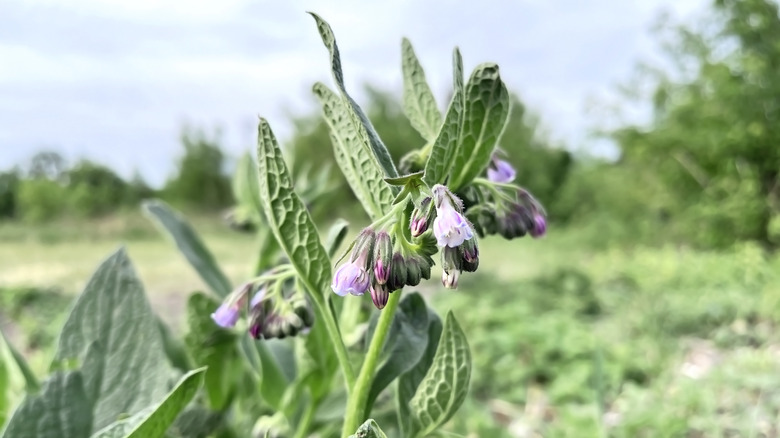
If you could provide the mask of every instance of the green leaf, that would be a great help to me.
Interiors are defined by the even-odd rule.
[[[330,228],[327,236],[325,245],[329,257],[333,258],[341,245],[348,232],[348,222],[343,219],[338,219]]]
[[[218,266],[213,256],[200,239],[194,230],[181,215],[161,200],[150,200],[144,202],[142,206],[145,212],[161,226],[174,241],[179,250],[198,274],[214,293],[221,297],[227,296],[232,290],[231,283]]]
[[[207,366],[204,379],[206,392],[210,407],[214,410],[221,410],[226,407],[235,388],[236,378],[242,371],[236,336],[233,332],[221,328],[216,325],[210,316],[219,305],[213,298],[201,293],[196,293],[191,295],[187,303],[187,318],[189,330],[184,340],[190,354],[197,366]]]
[[[172,371],[168,364],[156,319],[145,296],[143,288],[124,249],[120,248],[100,265],[77,300],[60,334],[54,367],[62,367],[69,363],[83,362],[84,387],[94,406],[94,418],[93,431],[98,430],[114,422],[122,415],[133,415],[158,400],[165,394],[168,381]]]
[[[37,377],[33,373],[24,357],[13,345],[2,330],[0,330],[0,344],[4,345],[24,379],[28,393],[37,391],[40,387]]]
[[[91,403],[84,389],[84,381],[80,371],[70,371],[66,372],[55,372],[43,385],[40,393],[26,396],[9,421],[3,434],[3,438],[24,438],[28,437],[43,438],[83,438],[89,436],[93,420]]]
[[[337,359],[333,348],[322,348],[330,342],[326,326],[321,323],[313,326],[303,341],[297,343],[297,363],[299,370],[298,378],[309,388],[313,399],[319,401],[329,393],[334,375],[338,368]],[[316,318],[321,320],[323,316],[316,314]],[[315,307],[315,312],[319,311],[318,307]]]
[[[465,115],[460,139],[460,143],[454,158],[452,173],[449,183],[450,190],[456,191],[471,182],[473,178],[481,174],[488,165],[502,133],[508,121],[510,102],[507,89],[499,75],[499,69],[497,65],[492,63],[485,63],[476,67],[469,80],[466,89]]]
[[[434,142],[424,171],[424,182],[430,186],[439,183],[445,183],[450,173],[457,150],[464,117],[464,94],[462,58],[457,46],[453,52],[453,95],[451,100],[442,125]]]
[[[437,137],[442,121],[442,117],[430,87],[426,79],[424,71],[409,40],[403,37],[402,44],[403,97],[403,109],[412,126],[428,141],[432,141]]]
[[[427,307],[422,297],[416,292],[403,297],[395,314],[381,354],[379,367],[369,392],[366,408],[366,414],[370,413],[374,402],[381,392],[385,388],[400,375],[408,371],[416,365],[422,357],[428,344],[428,332],[429,324]],[[379,313],[375,313],[375,317],[372,319],[367,339],[372,339]]]
[[[471,355],[465,335],[457,322],[452,312],[448,312],[441,337],[432,364],[409,403],[410,408],[416,423],[417,437],[426,436],[442,425],[453,416],[463,402],[467,394],[471,371]]]
[[[24,377],[11,351],[11,344],[7,343],[4,336],[0,336],[0,430],[1,430],[12,410],[23,396],[24,392]]]
[[[159,404],[152,408],[147,409],[129,418],[114,423],[94,434],[91,438],[162,438],[168,429],[174,422],[179,414],[193,399],[202,383],[205,367],[190,372],[183,376],[178,383]]]
[[[170,363],[177,369],[183,372],[186,372],[192,368],[189,358],[182,342],[182,341],[173,334],[167,324],[158,317],[157,318],[157,323],[163,343],[164,349]]]
[[[424,172],[422,171],[413,173],[393,178],[385,178],[385,181],[389,184],[395,186],[405,186],[411,183],[415,183],[423,179]]]
[[[424,353],[418,362],[410,369],[399,377],[397,381],[397,389],[396,394],[398,422],[401,436],[415,436],[417,424],[414,423],[409,404],[419,385],[430,368],[437,350],[442,331],[442,322],[438,315],[430,307],[428,310],[428,334],[427,343]]]
[[[256,376],[259,380],[259,392],[265,402],[278,411],[282,407],[284,394],[289,381],[288,377],[283,373],[280,365],[279,354],[269,348],[271,342],[267,341],[256,341],[249,336],[241,336],[241,347]]]
[[[330,289],[332,274],[328,253],[320,242],[319,235],[311,217],[305,206],[294,190],[288,169],[282,157],[281,151],[270,127],[265,119],[261,119],[259,124],[258,145],[259,184],[264,213],[280,246],[290,259],[290,263],[296,270],[307,289],[313,294],[323,294]]]
[[[374,420],[370,419],[360,426],[354,435],[350,435],[350,438],[387,438],[386,434],[382,431]]]
[[[320,36],[330,55],[332,73],[344,100],[349,105],[349,118],[362,144],[369,145],[376,159],[387,177],[397,177],[397,171],[388,150],[382,142],[369,120],[358,104],[347,93],[344,83],[339,52],[332,29],[329,24],[315,13],[308,12],[315,19]]]
[[[377,219],[383,216],[385,208],[393,198],[392,190],[384,181],[385,174],[359,134],[358,129],[351,121],[349,110],[341,98],[323,84],[317,82],[313,88],[314,92],[321,104],[324,118],[329,127],[329,131],[334,150],[334,156],[338,165],[355,195],[371,218]]]
[[[244,208],[253,223],[258,224],[262,222],[262,216],[259,195],[259,190],[256,171],[256,166],[253,160],[250,152],[246,152],[239,160],[232,182],[233,192],[236,202]]]

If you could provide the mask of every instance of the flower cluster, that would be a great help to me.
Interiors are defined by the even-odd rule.
[[[403,234],[394,232],[390,233],[384,229],[376,231],[371,227],[367,227],[359,235],[353,244],[349,259],[336,270],[331,287],[334,293],[341,296],[350,295],[361,296],[369,291],[375,306],[379,309],[384,308],[389,298],[389,294],[407,285],[416,286],[421,280],[430,278],[433,261],[431,257],[432,253],[426,249],[429,245],[415,245],[408,242]]]
[[[480,237],[488,235],[498,234],[507,239],[522,237],[528,234],[535,238],[541,237],[546,233],[547,225],[544,208],[527,190],[509,183],[514,180],[516,173],[510,164],[494,155],[491,163],[487,170],[488,179],[478,179],[465,198],[467,203],[466,216],[473,222],[475,230]]]
[[[230,328],[235,327],[241,317],[242,310],[246,310],[248,325],[248,331],[253,338],[258,339],[283,338],[306,332],[314,324],[314,315],[303,294],[292,286],[293,281],[283,277],[275,281],[252,281],[245,283],[230,293],[227,297],[211,316],[217,325],[224,328]]]

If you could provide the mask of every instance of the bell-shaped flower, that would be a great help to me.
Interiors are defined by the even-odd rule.
[[[364,252],[354,260],[344,264],[335,272],[331,288],[338,296],[345,296],[348,294],[359,296],[363,295],[369,287],[370,278],[369,274],[366,270],[366,255]]]
[[[534,215],[534,225],[530,232],[531,236],[535,238],[542,237],[546,232],[547,227],[545,217],[538,213]]]
[[[216,310],[211,316],[217,325],[224,328],[231,328],[235,326],[240,316],[242,306],[246,303],[246,299],[253,286],[251,282],[242,285],[229,294],[225,300]]]
[[[436,208],[436,217],[433,224],[434,234],[437,240],[437,244],[443,247],[447,246],[453,248],[461,245],[465,241],[473,237],[473,231],[470,225],[459,210],[463,209],[462,208],[458,199],[444,186],[437,184],[432,188],[434,196]]]
[[[502,183],[510,183],[516,178],[516,171],[509,162],[499,159],[494,155],[491,163],[487,170],[488,179],[493,182]]]

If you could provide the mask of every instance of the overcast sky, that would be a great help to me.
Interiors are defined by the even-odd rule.
[[[648,29],[663,8],[680,17],[692,16],[709,2],[705,0],[624,0],[384,1],[314,1],[208,0],[170,1],[134,0],[0,0],[0,170],[25,161],[41,148],[55,149],[71,160],[85,156],[108,164],[127,177],[137,168],[152,184],[160,184],[172,171],[172,158],[181,152],[177,137],[185,122],[210,129],[221,126],[226,149],[234,156],[252,146],[258,114],[268,118],[278,137],[284,139],[292,130],[286,114],[307,112],[316,108],[310,90],[315,80],[331,84],[326,51],[306,10],[316,11],[332,25],[340,47],[346,83],[360,103],[364,81],[383,89],[401,91],[400,40],[404,35],[411,40],[442,107],[449,87],[452,47],[460,46],[467,74],[476,64],[490,60],[500,65],[503,79],[543,120],[553,137],[575,148],[590,146],[586,134],[594,119],[585,111],[587,99],[609,93],[617,82],[627,78],[637,61],[655,56],[659,49]]]

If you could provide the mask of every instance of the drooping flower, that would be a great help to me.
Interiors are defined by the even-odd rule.
[[[235,326],[240,316],[241,308],[246,302],[246,299],[254,284],[250,282],[242,285],[231,292],[225,300],[216,310],[211,316],[217,325],[224,328],[231,328]]]
[[[462,263],[463,261],[461,252],[458,248],[445,247],[441,253],[442,275],[442,283],[446,288],[453,289],[457,288],[457,284],[462,268]]]
[[[451,289],[455,289],[457,288],[459,276],[461,271],[457,270],[453,270],[449,271],[442,271],[442,283],[446,288]]]
[[[434,221],[434,234],[437,240],[439,246],[457,247],[465,241],[473,237],[473,232],[471,226],[459,210],[462,210],[460,202],[445,186],[437,184],[433,188],[436,210],[436,218]]]
[[[260,339],[263,331],[264,322],[266,317],[265,306],[265,300],[267,289],[267,287],[262,287],[252,298],[250,301],[249,322],[249,334],[255,339]]]
[[[356,240],[349,262],[344,264],[335,272],[331,288],[337,295],[342,296],[349,294],[361,296],[369,289],[370,277],[367,264],[368,260],[368,256],[372,249],[374,244],[375,234],[373,230],[366,228],[361,233]]]
[[[487,174],[489,180],[498,183],[510,183],[516,178],[516,171],[509,162],[499,159],[494,153],[490,166],[488,167]]]

